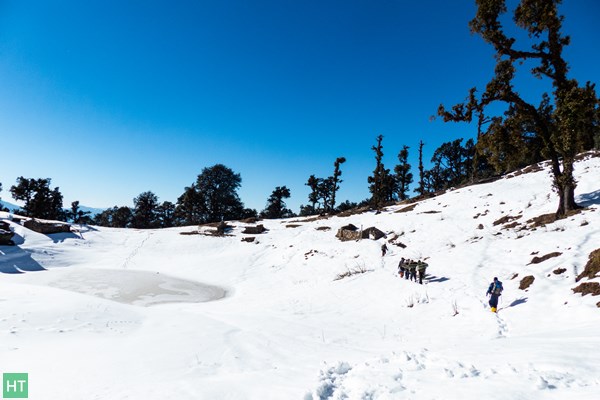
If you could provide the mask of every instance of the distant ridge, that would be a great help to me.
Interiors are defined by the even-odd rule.
[[[2,200],[0,200],[0,208],[5,209],[3,208],[8,208],[12,213],[12,211],[21,209],[21,207],[15,204]],[[84,206],[80,206],[81,211],[89,211],[90,213],[90,217],[93,217],[105,210],[101,208],[96,208]],[[71,208],[69,207],[62,207],[66,210],[68,210]]]

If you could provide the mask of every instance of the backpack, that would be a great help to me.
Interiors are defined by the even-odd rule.
[[[502,282],[498,281],[494,283],[493,282],[493,287],[491,293],[497,295],[501,295],[501,294],[503,290]]]

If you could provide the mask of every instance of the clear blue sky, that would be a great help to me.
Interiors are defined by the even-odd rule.
[[[261,211],[274,187],[286,185],[293,194],[287,203],[294,211],[307,202],[308,188],[304,185],[311,173],[323,178],[332,174],[335,158],[346,157],[338,200],[359,201],[368,197],[367,178],[375,167],[373,147],[377,135],[384,135],[384,164],[392,170],[402,145],[410,146],[410,160],[417,175],[417,143],[424,139],[426,160],[442,142],[473,135],[473,127],[429,121],[441,102],[449,106],[463,100],[471,86],[482,87],[493,74],[492,49],[470,33],[467,25],[476,10],[472,0],[398,0],[330,1],[326,0],[212,1],[36,1],[0,0],[0,131],[2,200],[11,201],[9,189],[19,175],[29,178],[50,177],[63,194],[66,208],[75,200],[92,207],[131,206],[135,196],[150,189],[163,201],[175,201],[204,168],[221,162],[242,175],[240,196],[245,205]],[[593,0],[566,0],[561,9],[566,17],[564,32],[572,36],[572,44],[566,51],[572,76],[582,81],[600,82],[600,2]]]

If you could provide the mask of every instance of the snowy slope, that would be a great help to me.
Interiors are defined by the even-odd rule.
[[[0,248],[0,372],[28,372],[30,399],[482,399],[597,399],[600,393],[600,298],[573,294],[575,275],[582,271],[590,252],[600,247],[600,157],[577,163],[578,200],[589,207],[584,212],[535,230],[521,229],[529,219],[556,210],[547,170],[457,190],[418,203],[412,211],[397,213],[407,205],[394,206],[379,214],[369,213],[342,218],[261,221],[269,231],[260,235],[241,234],[246,224],[237,222],[228,236],[180,235],[198,227],[157,230],[133,230],[94,228],[79,233],[45,236],[30,231],[11,221],[18,246]],[[385,239],[341,242],[334,236],[338,228],[349,223],[365,227],[376,226],[407,248],[388,243],[390,251],[382,259],[380,248]],[[424,286],[397,277],[396,267],[400,257],[427,257],[429,278]],[[490,313],[485,293],[493,276],[499,276],[505,287],[498,314]],[[513,229],[493,223],[504,216],[519,217]],[[536,279],[528,290],[519,290],[519,281],[530,274]],[[554,252],[562,255],[531,265],[532,258]],[[368,272],[337,280],[339,274],[359,268]],[[247,236],[257,236],[252,244],[241,240]],[[563,274],[552,273],[559,268],[567,269]]]

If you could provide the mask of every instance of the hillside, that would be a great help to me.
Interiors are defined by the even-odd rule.
[[[81,232],[45,236],[28,230],[11,221],[17,246],[0,246],[0,372],[28,372],[30,399],[474,399],[595,399],[600,391],[600,297],[572,293],[591,252],[600,247],[600,157],[588,157],[576,164],[577,199],[586,209],[566,219],[534,227],[530,219],[554,212],[556,203],[547,169],[505,177],[495,182],[462,188],[410,205],[393,206],[378,214],[372,212],[344,217],[260,221],[268,230],[259,236],[241,233],[249,224],[236,221],[224,237],[210,236],[211,228],[188,227],[159,230],[138,230],[91,227]],[[423,286],[398,277],[396,268],[400,257],[427,259],[429,276]],[[363,228],[374,226],[388,234],[385,239],[340,242],[334,235],[339,228],[350,223]],[[494,275],[505,283],[498,314],[490,313],[485,292]],[[523,277],[534,277],[528,289],[519,289]],[[338,280],[347,271],[365,271]],[[384,242],[390,250],[383,258],[380,249]],[[0,218],[9,220],[10,214],[0,212]]]

